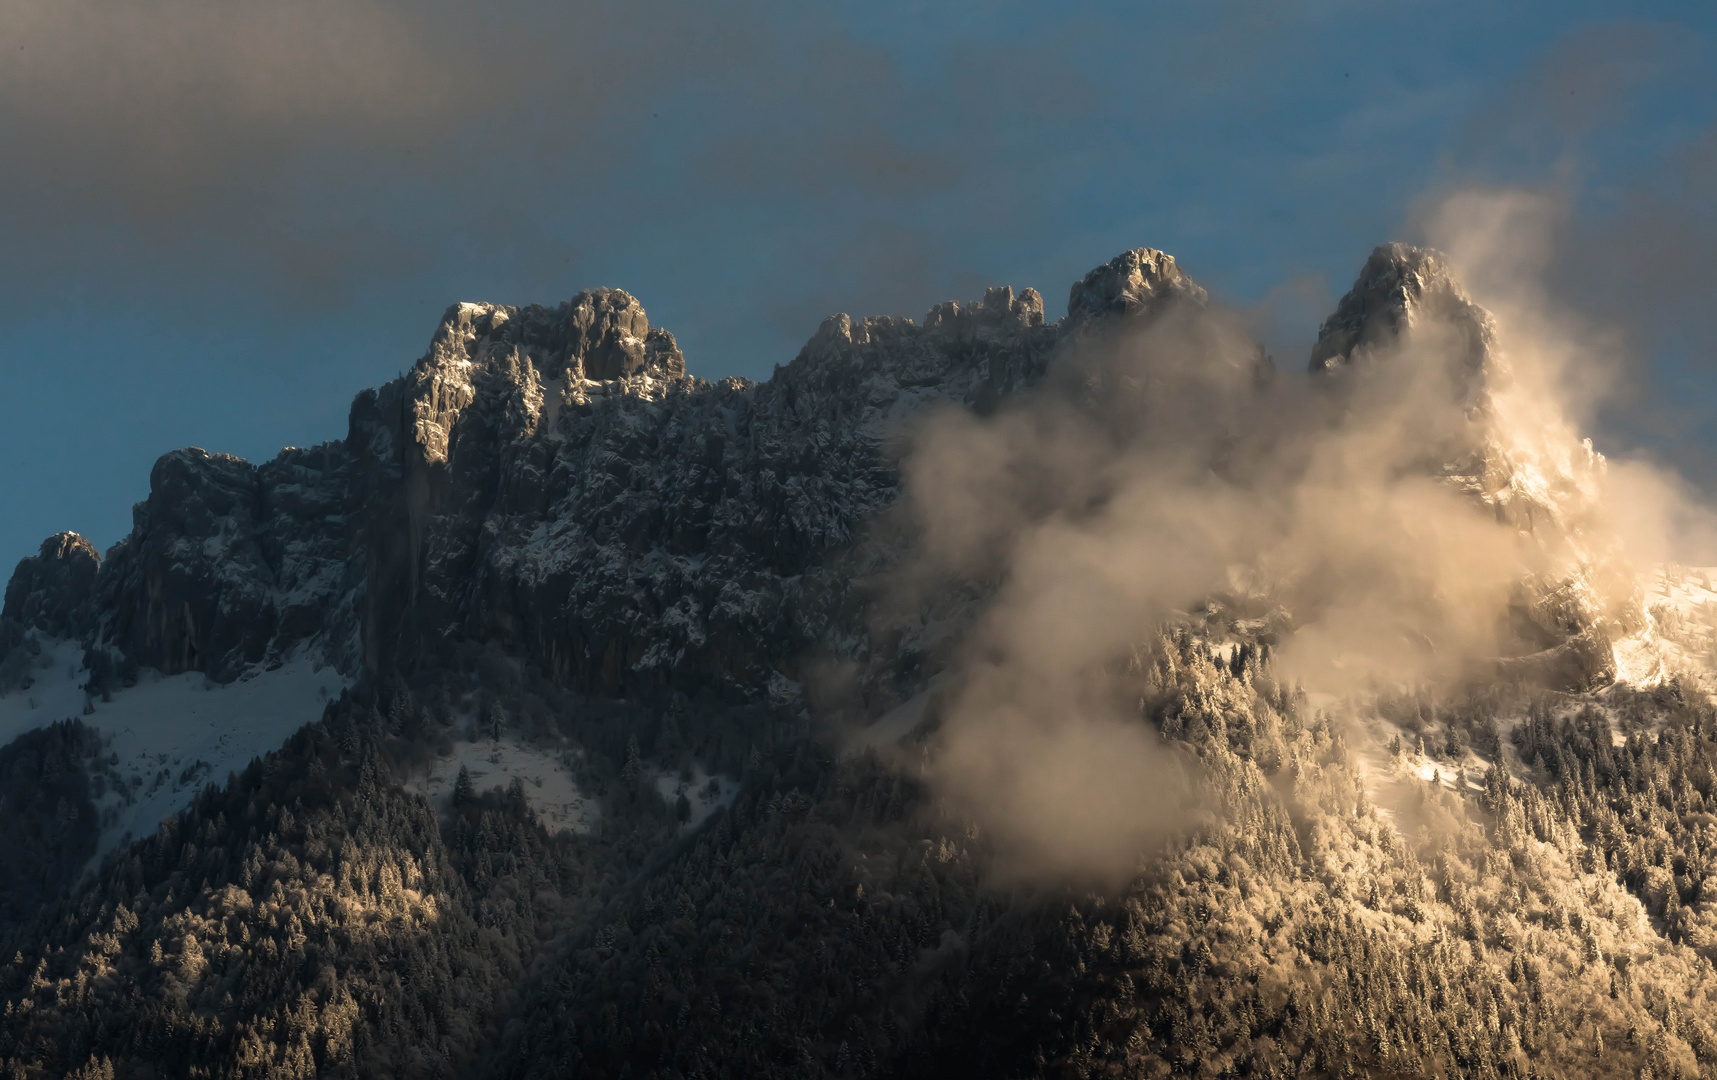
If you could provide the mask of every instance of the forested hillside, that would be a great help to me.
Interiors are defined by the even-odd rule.
[[[612,836],[551,838],[531,820],[524,788],[489,791],[437,812],[397,786],[425,737],[409,699],[350,701],[106,868],[99,885],[44,913],[3,975],[9,1008],[0,1052],[14,1075],[248,1075],[747,1076],[1294,1074],[1700,1075],[1717,1053],[1707,1005],[1717,909],[1707,877],[1717,714],[1666,691],[1631,706],[1663,726],[1615,748],[1591,738],[1592,706],[1559,696],[1532,698],[1516,746],[1536,766],[1513,777],[1504,765],[1451,789],[1458,766],[1434,757],[1446,781],[1392,780],[1392,810],[1378,808],[1342,735],[1254,658],[1234,666],[1186,634],[1160,640],[1140,673],[1145,723],[1181,730],[1177,744],[1209,816],[1112,892],[996,879],[982,829],[940,811],[921,784],[869,753],[840,758],[810,737],[765,744],[748,764],[743,794],[699,831],[676,839],[671,809],[619,767],[611,777]],[[1430,746],[1488,722],[1505,700],[1458,702],[1420,722]]]

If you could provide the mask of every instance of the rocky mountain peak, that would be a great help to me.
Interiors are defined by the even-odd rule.
[[[659,388],[685,377],[685,362],[672,333],[650,326],[644,307],[630,294],[620,289],[599,288],[583,291],[556,307],[458,303],[446,310],[425,354],[403,378],[374,393],[382,417],[398,417],[403,429],[395,433],[416,448],[424,463],[446,462],[451,451],[450,438],[462,412],[480,398],[505,403],[501,423],[506,432],[516,435],[532,434],[545,418],[551,421],[566,403],[585,400],[608,384],[640,379]],[[387,457],[394,449],[377,443],[373,452]],[[632,390],[650,393],[647,385]]]
[[[37,555],[20,560],[6,588],[0,619],[56,636],[67,636],[80,630],[89,622],[91,597],[101,559],[93,544],[78,534],[69,531],[55,534],[43,541]]]
[[[1531,367],[1493,388],[1499,336],[1432,251],[1379,247],[1321,334],[1311,367],[1327,390],[1290,435],[1359,432],[1365,468],[1412,484],[1401,545],[1351,547],[1340,535],[1382,519],[1346,513],[1339,471],[1301,502],[1320,520],[1276,561],[1291,572],[1311,540],[1317,580],[1300,590],[1223,557],[1176,576],[1177,540],[1274,529],[1282,517],[1228,511],[1294,474],[1244,466],[1284,445],[1273,415],[1308,403],[1300,379],[1256,379],[1243,330],[1161,251],[1127,251],[1072,285],[1067,318],[1045,326],[1039,294],[1005,287],[910,318],[833,316],[766,381],[697,379],[631,294],[598,288],[554,307],[455,304],[411,371],[354,401],[347,437],[255,464],[190,448],[160,458],[130,534],[106,552],[63,532],[18,564],[0,622],[0,948],[0,1074],[28,1080],[247,1074],[539,1080],[549,1077],[1309,1074],[1548,1075],[1710,1076],[1717,926],[1712,705],[1668,666],[1677,657],[1710,667],[1717,593],[1705,571],[1664,570],[1643,630],[1623,640],[1588,559],[1533,560],[1505,615],[1493,594],[1478,617],[1507,617],[1513,639],[1462,677],[1391,687],[1387,665],[1352,695],[1307,694],[1287,650],[1321,615],[1276,599],[1402,577],[1347,634],[1429,637],[1405,605],[1474,574],[1465,539],[1419,499],[1431,476],[1472,498],[1465,511],[1550,545],[1595,455],[1521,403]],[[1027,559],[1077,570],[1049,578],[1012,556],[915,575],[899,435],[938,413],[983,437],[948,446],[986,467],[943,512],[997,520]],[[1015,640],[1070,681],[971,697],[977,668],[1012,662]],[[957,734],[975,701],[984,718],[985,805],[961,804]],[[984,612],[1009,607],[1008,577],[1057,594],[1055,611],[1014,603],[1019,637],[984,637]],[[1451,352],[1481,404],[1426,400],[1416,375]],[[1150,813],[1113,848],[1120,876],[1077,865],[1093,834]],[[1155,626],[1136,571],[1177,594],[1226,585]],[[1044,859],[1007,834],[1019,816],[1041,817],[1072,860]],[[1167,793],[1159,812],[1109,794],[1155,786]],[[1429,573],[1394,555],[1423,539],[1439,562]],[[1044,740],[1005,720],[1044,703]],[[1256,443],[1239,426],[1271,409]]]
[[[1572,492],[1580,486],[1571,469],[1594,467],[1598,460],[1586,445],[1582,454],[1565,445],[1549,456],[1533,452],[1567,433],[1527,430],[1538,418],[1536,411],[1525,420],[1497,407],[1498,399],[1513,383],[1492,315],[1469,297],[1441,253],[1400,243],[1377,246],[1333,314],[1323,322],[1309,360],[1311,374],[1337,380],[1326,385],[1355,386],[1338,376],[1377,365],[1406,365],[1416,373],[1411,379],[1388,381],[1385,393],[1411,396],[1428,444],[1421,448],[1436,470],[1530,532],[1560,515],[1548,491]],[[1538,474],[1547,467],[1567,474],[1554,484]]]
[[[538,304],[519,307],[482,303],[458,303],[447,310],[418,369],[443,374],[451,367],[488,364],[510,357],[529,364],[542,380],[605,382],[645,373],[664,380],[684,376],[684,360],[671,333],[651,326],[646,312],[637,299],[621,289],[599,288],[582,291],[553,309]]]
[[[1400,243],[1377,246],[1333,314],[1322,324],[1308,364],[1311,374],[1356,390],[1342,375],[1400,364],[1433,365],[1429,384],[1416,377],[1376,385],[1368,406],[1407,409],[1414,421],[1401,429],[1409,467],[1437,477],[1467,498],[1486,515],[1530,538],[1559,570],[1520,582],[1512,620],[1522,648],[1540,650],[1503,664],[1504,673],[1560,689],[1583,690],[1609,683],[1618,671],[1609,635],[1641,622],[1632,600],[1617,606],[1594,592],[1597,557],[1580,531],[1604,460],[1589,443],[1547,419],[1542,410],[1510,407],[1514,380],[1506,362],[1493,316],[1468,296],[1441,252]]]
[[[575,365],[580,377],[593,381],[603,381],[630,376],[647,367],[654,367],[661,377],[676,378],[684,374],[684,363],[671,335],[661,329],[652,330],[642,305],[631,295],[619,289],[602,288],[580,292],[567,306],[565,326],[568,340],[568,369],[565,377],[571,377]]]
[[[1164,252],[1139,247],[1093,269],[1071,287],[1068,319],[1046,326],[1037,290],[991,287],[979,301],[936,304],[923,319],[829,317],[792,362],[763,383],[690,379],[671,333],[650,325],[641,303],[621,289],[590,289],[555,307],[461,303],[447,309],[424,356],[402,377],[356,398],[347,438],[258,465],[190,448],[162,456],[132,533],[101,562],[84,541],[57,537],[21,566],[6,594],[6,616],[60,635],[86,637],[166,673],[200,669],[220,682],[285,658],[309,641],[348,674],[426,659],[463,638],[493,640],[534,657],[554,679],[603,695],[671,685],[748,694],[815,642],[846,596],[829,561],[852,545],[872,512],[896,498],[900,478],[884,444],[916,410],[945,401],[984,411],[1045,378],[1058,351],[1095,322],[1149,318],[1163,303],[1205,305],[1208,295]],[[1460,362],[1480,371],[1496,357],[1491,318],[1467,298],[1435,252],[1392,244],[1377,249],[1320,336],[1315,368],[1328,372],[1361,363],[1391,340],[1437,327],[1469,345]],[[1426,448],[1424,467],[1528,530],[1560,521],[1545,470],[1455,411],[1460,442]]]
[[[983,327],[1016,328],[1039,326],[1043,325],[1043,307],[1041,295],[1033,288],[1025,288],[1016,300],[1010,286],[998,286],[987,289],[983,301],[963,306],[954,301],[937,304],[926,313],[923,324],[927,331],[993,337],[982,332]]]
[[[1472,301],[1451,272],[1445,256],[1433,250],[1392,241],[1373,250],[1353,286],[1321,326],[1308,366],[1313,373],[1331,373],[1381,358],[1388,350],[1425,343],[1429,331],[1440,335],[1434,346],[1447,352],[1453,378],[1464,404],[1480,404],[1503,367],[1495,342],[1495,323],[1487,311]]]
[[[1208,294],[1182,270],[1171,255],[1149,248],[1139,248],[1125,252],[1088,273],[1071,287],[1068,305],[1068,319],[1077,322],[1107,314],[1136,314],[1163,299],[1184,299],[1201,305],[1207,302]]]

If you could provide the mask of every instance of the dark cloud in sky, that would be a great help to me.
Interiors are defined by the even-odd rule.
[[[1562,184],[1569,193],[1565,234],[1609,250],[1602,275],[1581,260],[1563,275],[1598,317],[1640,323],[1641,352],[1710,349],[1700,245],[1711,238],[1712,17],[1681,4],[1650,15],[1590,2],[1519,14],[1494,5],[1142,5],[686,3],[682,0],[502,0],[478,7],[427,0],[283,0],[270,4],[183,0],[11,0],[0,14],[0,281],[17,313],[1,343],[0,565],[66,526],[115,541],[158,453],[188,443],[253,456],[341,435],[350,395],[411,364],[450,301],[555,302],[588,285],[627,287],[678,337],[696,374],[767,376],[834,310],[919,316],[931,304],[1000,283],[1040,288],[1055,318],[1072,279],[1127,247],[1167,248],[1212,291],[1251,312],[1259,333],[1290,367],[1371,246],[1399,230],[1417,199],[1460,182]]]
[[[102,238],[195,279],[200,265],[220,278],[237,271],[255,285],[323,293],[431,260],[457,258],[463,245],[494,236],[516,244],[556,188],[574,197],[622,170],[639,168],[634,132],[665,85],[701,79],[747,61],[764,24],[754,8],[642,3],[499,3],[478,8],[429,2],[288,0],[272,4],[155,0],[117,7],[92,0],[21,0],[0,10],[0,39],[16,45],[16,62],[0,66],[0,140],[27,149],[0,170],[0,208],[9,230],[47,242],[69,233]],[[110,272],[123,281],[135,265],[90,266],[87,249],[56,246],[49,263],[67,275]],[[40,280],[41,251],[26,258],[14,245],[0,266],[14,281]]]
[[[225,230],[241,219],[264,232],[291,172],[316,156],[356,152],[370,159],[428,151],[482,103],[486,85],[467,64],[450,64],[435,26],[415,23],[398,10],[374,3],[225,4],[192,0],[161,0],[118,6],[87,0],[20,0],[0,10],[0,38],[17,47],[0,73],[0,127],[8,145],[30,148],[3,170],[8,216],[31,220],[40,227],[123,225],[159,243],[188,231]]]
[[[158,0],[111,11],[95,0],[24,0],[0,13],[0,38],[17,43],[20,63],[0,68],[0,141],[31,150],[0,169],[0,221],[24,242],[0,252],[0,271],[15,288],[49,288],[49,278],[111,275],[107,287],[128,287],[145,261],[193,282],[200,276],[320,302],[372,288],[379,279],[476,257],[548,268],[597,246],[625,243],[628,223],[683,206],[689,186],[706,212],[785,197],[808,219],[832,201],[837,221],[862,207],[949,192],[997,166],[1010,134],[1049,118],[1048,110],[1097,95],[1053,43],[958,47],[933,68],[907,71],[897,55],[828,16],[770,0],[722,4],[503,1],[482,8],[392,0],[347,4],[294,0],[268,5]],[[90,260],[93,244],[115,258]]]

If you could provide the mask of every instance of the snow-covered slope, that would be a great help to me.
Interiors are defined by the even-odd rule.
[[[1717,693],[1717,587],[1717,567],[1686,567],[1671,565],[1652,568],[1638,582],[1646,617],[1640,630],[1616,642],[1618,680],[1646,689],[1678,676],[1709,695]]]
[[[113,691],[109,702],[93,701],[93,713],[84,715],[86,671],[82,647],[73,641],[44,641],[31,687],[0,696],[0,746],[27,731],[74,717],[101,732],[105,746],[93,769],[101,828],[95,859],[130,839],[150,834],[166,817],[184,808],[204,784],[225,782],[229,773],[243,769],[252,759],[277,748],[299,728],[320,718],[328,701],[349,685],[344,677],[315,657],[300,654],[272,670],[252,669],[232,684],[214,683],[198,671],[169,676],[144,668],[134,686]]]
[[[55,639],[38,640],[41,651],[31,662],[31,681],[28,687],[0,694],[0,746],[7,744],[24,732],[62,720],[81,717],[86,699],[84,683],[89,674],[84,669],[84,650],[78,643]]]

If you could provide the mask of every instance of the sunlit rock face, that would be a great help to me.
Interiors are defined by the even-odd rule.
[[[1165,300],[1184,300],[1203,305],[1208,299],[1207,291],[1195,283],[1178,265],[1174,257],[1147,247],[1124,252],[1108,263],[1094,269],[1071,287],[1068,305],[1069,321],[1077,322],[1104,315],[1135,315],[1143,313]]]
[[[1593,545],[1586,528],[1605,470],[1605,459],[1529,398],[1536,391],[1518,380],[1503,347],[1495,318],[1470,298],[1439,253],[1394,242],[1374,249],[1353,286],[1321,327],[1308,367],[1355,408],[1401,407],[1422,427],[1421,458],[1414,466],[1459,490],[1486,514],[1532,538],[1556,570],[1523,578],[1511,607],[1508,634],[1519,657],[1498,664],[1501,674],[1567,690],[1587,690],[1610,683],[1617,671],[1610,639],[1632,630],[1641,620],[1634,597],[1602,595],[1597,578],[1628,576],[1607,565],[1613,554]],[[1371,401],[1353,383],[1364,378]]]
[[[1309,365],[1312,372],[1329,372],[1378,360],[1419,336],[1441,335],[1436,344],[1447,359],[1455,382],[1469,400],[1481,400],[1488,382],[1499,375],[1500,359],[1496,354],[1494,320],[1454,281],[1446,262],[1437,252],[1392,242],[1374,249],[1349,292],[1340,300],[1334,313],[1322,323]]]
[[[1471,300],[1439,253],[1394,242],[1375,249],[1352,287],[1321,327],[1309,367],[1338,390],[1367,370],[1394,366],[1414,369],[1392,380],[1372,379],[1371,384],[1411,400],[1418,411],[1445,419],[1425,445],[1427,465],[1492,510],[1499,519],[1553,543],[1580,525],[1604,470],[1604,459],[1553,417],[1526,400],[1543,388],[1517,379],[1491,314]]]
[[[1326,377],[1335,392],[1356,395],[1355,381],[1363,378],[1366,390],[1412,401],[1436,423],[1428,425],[1421,441],[1424,467],[1506,515],[1514,493],[1514,469],[1500,447],[1495,393],[1507,385],[1509,370],[1497,344],[1495,323],[1489,313],[1470,300],[1438,253],[1394,242],[1374,249],[1354,284],[1322,326],[1310,357],[1310,372]],[[1552,507],[1535,505],[1519,516],[1529,529],[1535,516],[1549,519]],[[1395,406],[1398,400],[1357,403],[1360,407]]]
[[[370,513],[362,543],[368,563],[362,655],[376,667],[423,655],[459,638],[495,641],[532,657],[552,678],[583,691],[605,694],[672,689],[742,699],[756,695],[803,657],[857,601],[837,558],[854,547],[870,514],[894,498],[900,480],[884,444],[899,422],[929,402],[994,397],[1041,375],[1053,343],[1036,294],[1001,289],[975,305],[941,304],[924,320],[829,318],[796,359],[762,385],[734,378],[715,383],[687,376],[671,335],[649,324],[625,293],[584,294],[560,313],[463,305],[449,312],[428,355],[411,374],[354,405],[351,445],[361,446],[389,510]]]

